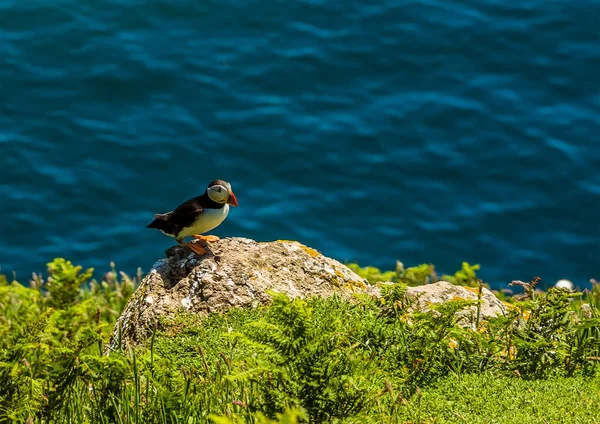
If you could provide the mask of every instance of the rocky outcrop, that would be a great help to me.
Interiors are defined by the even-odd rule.
[[[142,281],[118,320],[111,348],[119,336],[125,344],[134,344],[145,338],[159,317],[182,311],[203,314],[228,310],[234,307],[253,307],[270,302],[269,289],[288,295],[291,298],[317,296],[329,296],[335,293],[344,298],[350,298],[353,293],[367,293],[377,295],[377,290],[343,264],[297,242],[288,241],[260,242],[242,238],[228,238],[210,244],[206,255],[198,256],[185,246],[174,246],[166,251],[166,258],[159,260]]]
[[[125,308],[116,325],[108,350],[116,348],[118,339],[125,345],[134,345],[147,338],[152,328],[159,322],[161,317],[169,317],[181,311],[204,315],[209,313],[226,311],[235,307],[254,307],[271,302],[270,290],[285,294],[292,298],[324,297],[336,294],[349,300],[355,293],[364,293],[376,297],[380,297],[380,288],[372,285],[342,264],[298,242],[290,241],[259,242],[243,238],[228,238],[210,244],[205,255],[199,256],[184,246],[174,246],[166,251],[166,258],[159,260],[145,277]],[[432,303],[444,302],[456,298],[477,299],[477,291],[442,281],[437,283],[407,288],[406,297],[414,300],[414,308],[427,310]],[[507,313],[504,305],[489,290],[484,289],[482,300],[481,319]],[[475,312],[475,306],[459,312],[461,320],[473,322],[472,317]]]

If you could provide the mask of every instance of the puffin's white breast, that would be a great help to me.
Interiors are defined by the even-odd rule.
[[[200,216],[191,227],[183,229],[179,235],[180,238],[188,237],[194,234],[202,234],[215,228],[223,222],[229,213],[229,206],[227,203],[222,209],[205,209]]]

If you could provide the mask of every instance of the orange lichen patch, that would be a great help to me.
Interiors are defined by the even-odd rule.
[[[323,273],[319,275],[321,279],[335,285],[339,287],[340,286],[343,284],[343,280],[341,280],[332,276],[331,274],[327,273]]]
[[[530,315],[530,311],[524,310],[522,313],[522,315],[523,319],[527,320],[528,319]]]
[[[310,256],[314,258],[320,255],[320,253],[316,250],[312,248],[306,246],[302,244],[299,244],[300,248],[306,252]]]
[[[471,300],[464,297],[455,295],[449,300],[453,301],[462,300]]]
[[[343,280],[345,280],[345,276],[344,275],[339,269],[335,268],[334,267],[334,272],[337,277]],[[365,287],[366,289],[366,285],[363,284]],[[354,283],[354,281],[351,282]]]
[[[352,284],[359,287],[360,288],[364,290],[367,288],[366,284],[362,281],[358,280],[355,280],[351,281]]]
[[[314,258],[320,255],[320,253],[316,250],[305,245],[297,241],[289,240],[278,239],[276,242],[281,243],[290,243],[295,244],[312,257]]]
[[[479,288],[477,287],[462,286],[467,290],[470,291],[478,295],[479,291]]]
[[[349,282],[345,284],[344,285],[343,287],[348,290],[353,291],[354,291],[355,287],[354,285]]]
[[[511,303],[506,301],[502,301],[503,304],[508,308],[514,308],[514,304]]]
[[[357,288],[363,290],[367,289],[366,288],[366,284],[364,284],[364,282],[357,280],[353,280],[349,281],[344,284],[344,288],[351,290],[353,290]]]

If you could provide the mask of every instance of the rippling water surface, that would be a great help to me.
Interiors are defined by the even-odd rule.
[[[432,261],[440,272],[453,272],[464,261],[481,264],[480,276],[500,288],[513,278],[526,279],[539,275],[548,283],[566,277],[583,286],[590,277],[600,277],[598,209],[600,190],[600,3],[593,1],[371,1],[142,1],[6,0],[0,3],[0,266],[24,280],[57,255],[104,273],[112,260],[126,272],[147,271],[173,242],[158,232],[144,228],[155,212],[165,212],[203,191],[207,182],[216,177],[231,181],[240,204],[216,233],[222,236],[243,236],[260,240],[297,239],[336,258],[393,269],[396,258],[409,265]]]

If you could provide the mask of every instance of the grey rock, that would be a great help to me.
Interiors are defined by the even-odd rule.
[[[413,287],[409,287],[406,292],[406,297],[416,302],[415,307],[423,312],[431,309],[431,305],[447,302],[453,299],[478,300],[478,288],[465,287],[453,284],[446,281],[439,281],[435,283]],[[480,309],[480,320],[486,319],[507,314],[507,308],[490,290],[484,287],[482,290],[482,301]],[[477,310],[476,306],[471,306],[458,313],[458,322],[460,325],[474,327]]]
[[[340,297],[350,299],[355,292],[376,295],[377,289],[344,265],[298,242],[288,241],[259,242],[243,238],[226,238],[210,244],[206,255],[198,256],[183,246],[174,246],[166,251],[166,258],[159,260],[145,277],[125,308],[115,327],[112,340],[107,348],[114,349],[120,337],[125,346],[134,345],[147,338],[160,317],[169,316],[181,311],[203,314],[228,310],[235,307],[253,307],[270,302],[269,289],[286,294],[290,297],[330,296],[336,292]]]

